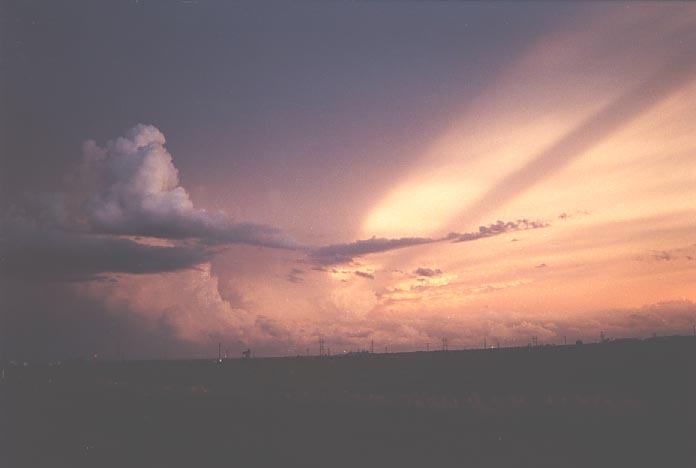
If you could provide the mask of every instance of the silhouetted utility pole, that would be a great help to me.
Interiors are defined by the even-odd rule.
[[[487,349],[486,335],[485,337],[484,335],[483,349]]]
[[[371,351],[370,350],[371,354],[374,354],[374,340],[371,340],[371,349],[370,347]]]
[[[220,362],[222,361],[221,352],[221,342],[219,342],[218,345],[218,361]]]
[[[306,355],[309,356],[309,348],[306,348]]]
[[[604,343],[605,341],[605,336],[604,331],[601,331],[600,334],[600,343]]]
[[[448,349],[448,344],[447,339],[446,337],[442,337],[442,351],[447,351]]]
[[[565,334],[564,337],[564,345],[567,345],[567,340]]]
[[[324,354],[324,346],[325,342],[323,338],[323,337],[320,336],[319,341],[319,356],[323,356]]]

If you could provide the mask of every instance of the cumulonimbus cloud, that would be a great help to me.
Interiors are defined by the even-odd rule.
[[[198,265],[210,259],[216,251],[216,245],[241,244],[283,249],[296,249],[302,246],[277,228],[260,224],[237,222],[222,212],[212,212],[194,207],[188,193],[179,183],[178,171],[165,147],[165,136],[155,126],[138,124],[123,136],[110,141],[102,148],[93,141],[84,142],[82,166],[70,177],[66,191],[48,194],[28,194],[22,207],[14,207],[4,216],[0,225],[0,273],[5,276],[42,280],[83,281],[97,278],[104,273],[151,273],[180,270]],[[154,245],[150,242],[137,240],[138,236],[163,239],[166,245]]]
[[[497,222],[470,233],[451,233],[444,237],[373,238],[346,243],[315,247],[305,247],[277,228],[260,224],[237,222],[221,211],[213,212],[195,207],[187,191],[180,185],[179,176],[171,155],[166,149],[164,135],[155,126],[138,124],[125,134],[100,146],[91,140],[84,143],[82,164],[71,178],[68,190],[45,196],[33,195],[31,205],[20,217],[20,221],[6,217],[2,231],[3,273],[30,276],[79,280],[94,278],[103,273],[150,273],[188,268],[209,260],[214,254],[214,246],[238,244],[293,250],[306,253],[312,263],[323,265],[350,263],[355,257],[437,242],[465,242],[498,235],[506,232],[547,227],[545,223],[523,219],[513,222]],[[159,246],[133,240],[137,236],[165,239],[170,245]],[[296,274],[289,277],[290,281],[298,282],[301,278]]]
[[[86,142],[83,149],[84,155],[81,176],[96,181],[96,190],[89,194],[84,205],[84,213],[91,229],[96,232],[112,234],[145,236],[170,239],[197,239],[206,244],[223,244],[238,243],[276,248],[293,249],[301,246],[277,228],[253,223],[238,223],[222,212],[212,212],[194,207],[188,193],[179,183],[178,172],[165,145],[165,136],[155,126],[138,124],[127,132],[125,136],[108,142],[104,148],[91,141]]]

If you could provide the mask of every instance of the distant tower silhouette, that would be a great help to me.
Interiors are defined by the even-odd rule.
[[[219,341],[218,346],[218,361],[220,362],[222,361],[221,350],[221,344]]]
[[[370,350],[371,354],[374,354],[374,341],[372,338],[371,342],[371,346]]]
[[[324,355],[324,346],[325,342],[323,337],[320,336],[319,341],[319,355],[320,357]]]

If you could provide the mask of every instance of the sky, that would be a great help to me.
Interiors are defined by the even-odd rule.
[[[127,358],[196,358],[217,356],[217,343],[233,358],[249,347],[258,357],[317,353],[320,336],[333,354],[370,348],[397,351],[436,349],[446,337],[450,348],[527,345],[534,336],[541,344],[600,339],[693,333],[696,311],[696,4],[675,2],[513,2],[375,2],[65,1],[0,2],[0,343],[5,358],[31,360],[95,357],[113,360],[119,347]]]

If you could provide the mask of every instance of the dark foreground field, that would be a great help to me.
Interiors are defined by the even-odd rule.
[[[685,337],[634,342],[532,349],[415,353],[353,357],[232,360],[220,364],[210,361],[168,361],[9,367],[0,386],[1,445],[0,467],[197,467],[294,466],[353,467],[448,466],[667,467],[696,466],[696,339]]]

